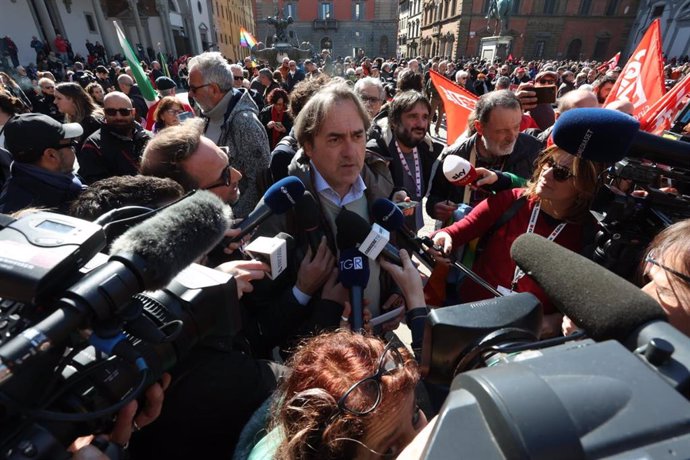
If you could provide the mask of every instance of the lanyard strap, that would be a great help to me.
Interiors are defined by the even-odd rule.
[[[396,139],[395,143],[402,165],[409,177],[415,180],[416,192],[416,199],[421,200],[422,195],[421,184],[421,176],[418,151],[416,147],[412,150],[413,155],[413,159],[415,167],[415,177],[413,177],[408,164],[400,148],[398,141]]]
[[[533,233],[535,228],[538,217],[540,210],[540,202],[537,202],[533,208],[526,232],[527,233]],[[517,285],[517,282],[526,274],[516,265],[513,279],[511,285],[511,289],[514,291]],[[550,241],[554,241],[561,232],[566,225],[566,223],[562,222],[555,228],[547,238]]]

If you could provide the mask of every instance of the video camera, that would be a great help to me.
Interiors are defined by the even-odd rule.
[[[566,111],[554,126],[553,137],[556,145],[592,161],[613,164],[601,178],[590,210],[598,222],[592,258],[616,274],[629,279],[639,264],[641,253],[655,235],[664,228],[680,220],[690,218],[690,144],[640,131],[639,122],[630,116],[613,110],[584,108]],[[672,187],[678,193],[669,193],[667,187]],[[597,148],[589,148],[592,144],[596,144]]]
[[[480,302],[433,310],[427,318],[422,371],[427,381],[452,385],[420,458],[429,459],[465,458],[478,459],[690,458],[690,339],[667,323],[659,305],[635,286],[591,261],[537,235],[527,233],[515,241],[511,253],[516,262],[542,286],[559,310],[575,321],[592,339],[574,341],[584,335],[541,341],[529,337],[538,333],[541,307],[532,294],[519,294]]]
[[[210,193],[197,192],[129,230],[115,242],[109,258],[99,252],[106,244],[105,234],[99,225],[66,216],[43,212],[27,215],[16,220],[2,215],[0,239],[0,453],[7,458],[68,458],[65,448],[78,436],[109,431],[115,413],[176,364],[198,343],[229,341],[241,327],[235,282],[231,275],[191,263],[222,239],[227,222],[223,204]]]

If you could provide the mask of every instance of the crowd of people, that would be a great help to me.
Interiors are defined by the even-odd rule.
[[[117,415],[129,428],[118,425],[109,440],[128,445],[132,458],[266,458],[304,459],[396,457],[440,410],[433,397],[420,398],[420,393],[442,394],[449,389],[425,384],[418,367],[428,309],[489,298],[494,294],[450,269],[443,304],[429,305],[410,241],[398,239],[400,266],[384,259],[371,260],[364,290],[364,333],[351,330],[353,309],[337,263],[349,229],[340,228],[338,218],[346,209],[368,223],[375,221],[371,206],[377,199],[388,198],[404,210],[406,228],[418,235],[430,219],[438,222],[429,254],[440,267],[458,259],[501,293],[530,292],[538,297],[544,308],[541,339],[570,333],[575,325],[556,310],[548,296],[510,257],[510,246],[521,233],[536,233],[578,253],[587,250],[595,223],[588,210],[607,164],[595,162],[596,152],[573,151],[570,145],[557,145],[550,136],[563,113],[582,108],[631,112],[629,102],[602,107],[621,70],[590,62],[548,61],[487,62],[478,58],[441,59],[332,58],[327,50],[301,63],[286,57],[274,67],[247,59],[235,63],[212,51],[178,61],[166,73],[158,61],[143,64],[159,95],[156,101],[145,101],[130,67],[116,58],[107,65],[99,42],[92,46],[97,59],[80,60],[63,46],[34,43],[39,66],[35,76],[16,64],[16,76],[0,72],[1,213],[20,215],[35,207],[92,221],[108,211],[130,205],[158,208],[196,190],[207,190],[231,207],[235,221],[248,217],[271,185],[288,176],[297,177],[317,201],[309,220],[295,209],[268,218],[247,238],[203,259],[203,263],[236,277],[238,306],[243,318],[242,331],[233,337],[220,330],[191,351],[152,392],[149,411],[137,414],[129,405]],[[690,220],[667,227],[650,245],[641,263],[647,281],[637,283],[661,305],[672,325],[690,334]],[[448,146],[442,139],[447,123],[442,100],[429,75],[432,69],[479,97],[464,134]],[[292,235],[286,270],[274,280],[266,276],[267,264],[251,260],[242,247],[259,236],[273,237],[282,232]],[[441,164],[455,154],[475,166],[479,181],[461,188],[448,182]],[[668,61],[666,72],[668,87],[690,72],[688,61]],[[399,305],[405,305],[399,316],[372,328],[370,320]],[[403,320],[412,332],[412,344],[402,344],[393,332]],[[61,71],[39,65],[49,48],[61,61]],[[554,87],[555,103],[538,101],[535,88]],[[319,240],[313,245],[314,228],[305,228],[304,221],[317,222]],[[83,447],[74,456],[91,454],[92,447]],[[583,144],[582,150],[602,148],[600,144]],[[666,191],[672,194],[689,194],[682,188]],[[187,99],[176,92],[186,88]]]

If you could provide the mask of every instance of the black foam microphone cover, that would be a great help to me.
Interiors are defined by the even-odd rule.
[[[339,249],[346,248],[357,247],[364,241],[371,231],[372,227],[364,218],[353,212],[343,208],[340,212],[335,221],[337,229],[337,244]],[[402,262],[399,256],[399,252],[397,248],[388,242],[379,255],[384,257],[389,261],[402,267]]]
[[[612,339],[624,342],[638,327],[655,320],[665,320],[665,314],[655,300],[631,283],[586,258],[540,236],[533,234],[523,234],[516,239],[511,249],[511,255],[521,269],[538,283],[561,312],[569,317],[592,338],[598,341]]]
[[[297,202],[295,206],[295,211],[300,229],[304,232],[313,254],[315,255],[321,240],[324,235],[319,217],[320,215],[320,208],[315,198],[311,192],[306,190],[301,198]]]

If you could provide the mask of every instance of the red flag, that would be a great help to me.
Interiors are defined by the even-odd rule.
[[[665,93],[662,58],[660,28],[660,20],[654,20],[629,60],[607,98],[604,106],[616,100],[622,100],[632,102],[634,109],[633,116],[638,119],[644,116],[655,102],[659,100]]]
[[[514,59],[512,55],[512,53],[508,55],[507,60],[507,61],[512,62]]]
[[[432,81],[442,99],[447,118],[447,144],[450,145],[467,129],[467,119],[475,107],[478,97],[474,94],[452,82],[440,74],[432,70],[430,73]]]
[[[640,120],[642,130],[658,135],[662,134],[664,130],[670,129],[673,121],[682,107],[684,99],[690,94],[690,75],[686,75],[683,79],[676,83],[674,87],[653,105],[647,113]]]
[[[596,69],[599,73],[605,70],[612,70],[617,66],[620,59],[621,52],[619,51],[616,55],[609,60],[597,67]]]

